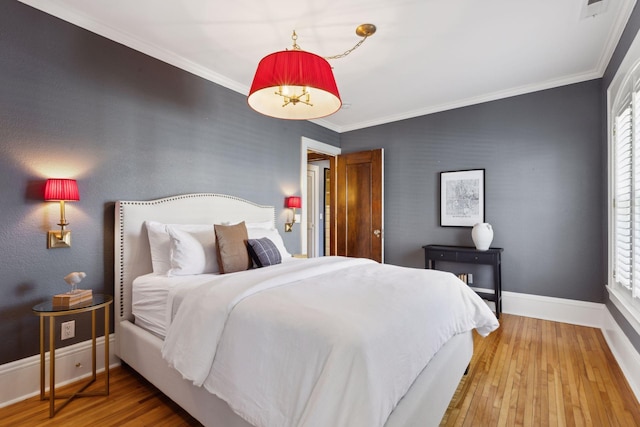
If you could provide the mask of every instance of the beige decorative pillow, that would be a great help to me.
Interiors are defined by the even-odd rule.
[[[246,243],[248,239],[247,230],[244,221],[234,225],[214,225],[215,232],[218,250],[218,262],[221,273],[229,273],[247,270],[252,267],[252,262],[248,252]]]

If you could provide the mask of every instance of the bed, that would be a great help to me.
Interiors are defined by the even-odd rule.
[[[276,212],[273,206],[263,206],[229,195],[205,193],[181,195],[148,201],[116,201],[115,224],[115,354],[205,426],[242,427],[265,424],[261,413],[253,415],[240,404],[230,400],[225,387],[234,388],[235,377],[227,375],[224,381],[210,378],[219,367],[200,368],[202,375],[188,371],[194,368],[193,360],[177,361],[167,349],[169,343],[179,341],[197,330],[192,323],[179,323],[192,309],[189,303],[198,305],[212,286],[198,292],[181,290],[173,296],[181,303],[169,310],[172,321],[165,325],[167,329],[153,330],[153,316],[133,315],[133,285],[154,274],[147,225],[150,221],[165,224],[235,224],[241,221],[251,224],[268,224],[274,229]],[[461,378],[468,366],[473,352],[472,327],[467,327],[445,340],[416,372],[413,377],[407,374],[408,383],[405,388],[399,387],[395,392],[400,394],[388,413],[371,415],[381,417],[376,423],[388,427],[438,425]],[[279,265],[229,274],[222,280],[214,274],[194,276],[195,281],[226,281],[235,288],[241,285],[250,288],[251,279],[264,289],[263,282],[286,281],[257,293],[272,304],[282,295],[289,299],[290,293],[303,294],[296,286],[309,287],[324,280],[333,284],[339,293],[342,277],[361,276],[363,271],[375,271],[371,277],[382,276],[374,269],[393,269],[392,274],[424,275],[433,273],[422,270],[385,266],[369,261],[326,257],[313,260],[286,260]],[[310,401],[299,403],[304,409],[304,416],[270,425],[329,425],[322,418],[330,404],[326,397],[314,395],[314,399],[325,404],[313,413]],[[469,292],[470,311],[477,311],[471,321],[479,332],[486,334],[498,327],[498,322],[484,303],[476,304],[474,292]],[[218,333],[225,338],[213,343],[213,347],[233,347],[238,340],[242,344],[236,351],[246,352],[252,340],[235,338],[236,329],[224,324]],[[349,414],[349,406],[367,405],[365,394],[358,404],[351,402],[347,388],[339,398],[350,403],[336,415],[332,425],[340,424],[337,420],[347,420],[342,425],[352,425],[360,420],[360,414]],[[251,309],[249,318],[264,311],[269,318],[278,314],[256,303],[261,300],[252,295],[238,304]],[[291,380],[285,388],[281,400],[299,400],[301,386]],[[259,346],[265,361],[283,349],[269,348],[262,341]],[[370,375],[374,381],[388,377],[394,381],[405,374]],[[215,363],[231,363],[228,359],[243,358],[216,354]],[[251,377],[240,374],[236,382],[250,386]],[[450,274],[435,272],[440,280],[457,280]],[[270,272],[272,280],[252,279],[264,273],[256,270]],[[189,334],[170,332],[180,324]],[[198,351],[207,346],[207,337],[195,347]],[[223,313],[222,318],[243,311],[232,307],[230,313]],[[381,315],[373,315],[378,322],[389,322]],[[220,315],[206,319],[216,325]],[[236,372],[225,364],[222,373]],[[319,277],[309,272],[314,269],[323,272]],[[366,387],[356,391],[354,402]],[[295,325],[304,323],[299,313]],[[457,292],[466,294],[465,287],[460,286]],[[378,357],[385,364],[390,356]],[[314,356],[305,354],[305,363]],[[445,311],[457,311],[457,307],[450,307]],[[319,372],[327,368],[320,362]],[[376,383],[370,387],[373,391],[380,385]],[[296,360],[287,360],[294,368]],[[377,357],[366,355],[367,361]],[[445,303],[439,301],[438,306],[446,307]],[[187,275],[176,280],[187,280]],[[243,323],[234,319],[234,325]],[[258,323],[270,323],[264,319]],[[325,272],[326,267],[334,272]],[[314,295],[312,299],[323,299]]]

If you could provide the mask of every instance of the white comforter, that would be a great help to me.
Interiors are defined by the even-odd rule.
[[[451,273],[379,264],[369,260],[337,257],[324,257],[226,275],[190,290],[172,295],[174,318],[168,330],[162,351],[163,357],[187,379],[225,400],[235,412],[255,426],[264,427],[304,426],[309,427],[367,427],[382,426],[391,412],[438,349],[454,335],[476,328],[483,337],[498,327],[498,321],[483,301]]]

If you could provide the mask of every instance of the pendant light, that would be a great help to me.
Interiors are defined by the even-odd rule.
[[[292,36],[293,44],[292,50],[279,51],[265,56],[258,65],[248,97],[248,103],[251,108],[260,113],[275,118],[295,120],[306,120],[320,118],[333,114],[339,110],[342,103],[331,67],[326,59],[337,59],[346,56],[358,47],[377,30],[373,24],[362,24],[356,30],[356,34],[363,37],[353,48],[340,55],[325,58],[312,53],[301,50],[297,43],[297,35],[294,29]]]

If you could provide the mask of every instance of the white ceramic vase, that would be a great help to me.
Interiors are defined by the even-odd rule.
[[[491,225],[487,223],[478,223],[473,226],[472,233],[472,239],[475,245],[477,250],[485,250],[489,249],[491,243],[494,235],[493,230]]]

